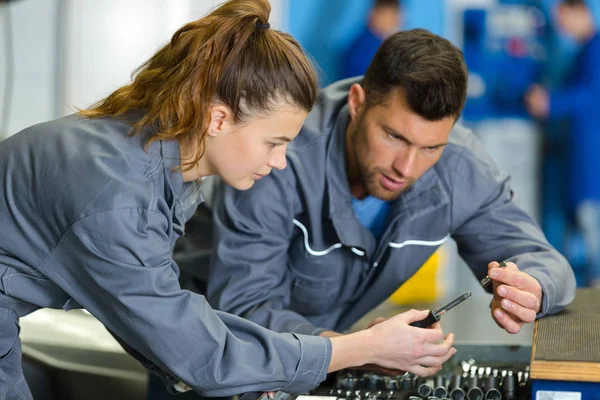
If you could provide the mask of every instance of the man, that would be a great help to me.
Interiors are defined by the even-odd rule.
[[[367,25],[346,51],[343,57],[343,77],[352,77],[364,74],[378,48],[384,40],[398,30],[402,22],[402,8],[399,0],[375,0],[368,17]]]
[[[396,33],[385,41],[378,51],[363,80],[346,80],[326,87],[294,143],[288,148],[286,169],[262,178],[251,191],[241,192],[224,187],[214,202],[215,250],[207,296],[213,306],[244,317],[276,331],[331,336],[346,330],[411,277],[436,249],[450,237],[457,242],[460,254],[480,280],[489,272],[495,283],[491,314],[499,325],[514,334],[526,323],[563,308],[573,299],[575,290],[574,274],[565,259],[548,244],[538,226],[514,202],[508,176],[499,171],[471,132],[455,124],[466,100],[467,72],[461,52],[448,41],[421,29]],[[510,261],[505,269],[495,268],[503,260]]]
[[[600,287],[600,181],[596,172],[600,170],[600,159],[597,154],[600,144],[600,76],[600,37],[594,17],[594,9],[583,0],[563,0],[558,6],[556,14],[558,24],[562,31],[581,44],[582,48],[575,62],[570,81],[563,88],[550,92],[540,86],[533,86],[525,97],[526,107],[532,116],[542,119],[570,118],[571,125],[569,165],[569,204],[576,217],[576,224],[581,231],[586,241],[588,253],[588,272],[587,281],[591,286]]]

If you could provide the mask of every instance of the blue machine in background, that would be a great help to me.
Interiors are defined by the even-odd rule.
[[[469,74],[467,99],[462,122],[473,129],[498,165],[510,173],[517,203],[537,220],[541,222],[541,191],[540,173],[543,157],[543,134],[538,124],[529,117],[524,107],[523,96],[532,85],[540,80],[547,57],[545,42],[547,31],[547,19],[535,1],[488,1],[455,10],[461,23],[456,24],[458,42],[463,51]]]
[[[461,45],[469,71],[469,87],[468,100],[463,114],[464,122],[472,127],[488,148],[500,152],[492,154],[499,165],[511,173],[518,194],[524,195],[520,204],[541,223],[550,242],[564,254],[574,268],[579,286],[586,286],[585,261],[585,244],[580,235],[570,229],[569,216],[566,210],[565,187],[565,169],[568,144],[568,128],[563,125],[543,126],[530,119],[524,107],[523,96],[532,84],[541,83],[548,88],[559,85],[572,60],[575,48],[573,44],[565,41],[553,28],[551,17],[556,0],[501,0],[480,8],[467,8],[463,9],[462,40]]]
[[[469,71],[469,95],[463,116],[466,121],[475,122],[490,118],[524,118],[529,119],[523,106],[523,94],[534,83],[539,81],[547,56],[544,44],[546,33],[546,19],[541,9],[529,4],[502,3],[488,8],[465,9],[463,21],[463,51]]]

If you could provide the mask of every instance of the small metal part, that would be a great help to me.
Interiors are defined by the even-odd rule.
[[[464,373],[468,373],[470,370],[471,366],[475,364],[475,360],[471,359],[470,359],[465,361],[466,360],[461,361],[461,367]]]
[[[498,385],[498,382],[496,377],[492,375],[493,376],[488,376],[485,381],[485,385],[484,386],[485,390],[489,391],[491,389],[497,389]]]
[[[432,395],[438,398],[445,398],[448,394],[447,388],[444,386],[438,386],[433,390]]]
[[[483,367],[479,367],[477,371],[477,375],[479,379],[482,379],[484,374],[485,368]]]
[[[492,281],[492,280],[489,276],[485,276],[480,282],[481,287],[486,288]],[[498,268],[505,268],[507,265],[505,261],[502,261],[498,266]]]
[[[455,307],[471,296],[471,292],[468,292],[455,299],[449,303],[438,309],[431,309],[428,314],[424,319],[412,322],[408,325],[415,327],[422,328],[427,328],[433,325],[439,321],[442,315],[451,309]]]
[[[451,400],[464,400],[466,397],[465,391],[461,388],[459,387],[455,387],[457,388],[452,389],[450,393],[450,396]]]
[[[472,388],[479,387],[479,380],[477,376],[475,375],[471,375],[467,380],[466,385],[466,389],[468,390]],[[468,396],[468,391],[467,394]]]
[[[390,378],[387,383],[387,387],[385,387],[389,390],[399,390],[400,388],[400,384],[397,378]]]
[[[422,383],[418,388],[417,393],[422,397],[427,397],[431,395],[433,391],[432,385],[431,387],[429,383]]]
[[[461,388],[462,386],[462,376],[457,374],[452,376],[449,384],[448,389],[451,391],[456,388]]]
[[[508,400],[515,400],[516,398],[517,383],[512,371],[508,371],[508,373],[504,377],[502,383],[502,395],[503,399]]]
[[[529,377],[529,372],[527,371],[526,370],[523,374],[522,381],[520,383],[521,386],[528,386],[529,382],[530,384]]]
[[[472,293],[471,292],[467,292],[452,301],[444,306],[436,310],[436,314],[438,317],[442,315],[448,311],[464,301],[472,295]]]
[[[477,386],[473,386],[475,387],[470,387],[467,392],[467,400],[483,400],[484,394],[482,390]]]
[[[415,376],[411,374],[407,374],[409,375],[403,375],[400,380],[400,386],[401,390],[410,390],[414,388],[415,378]]]
[[[486,391],[484,399],[487,400],[501,400],[502,398],[502,396],[499,390],[495,388],[493,388]]]
[[[447,385],[447,381],[445,376],[443,375],[437,375],[433,378],[435,378],[435,381],[434,386],[437,387],[441,387],[439,386],[446,387]],[[438,397],[440,397],[439,395]],[[443,395],[442,397],[444,397]]]
[[[432,394],[437,397],[440,398],[445,398],[448,394],[447,385],[448,387],[448,381],[444,375],[437,375],[436,377],[435,375],[434,389]]]
[[[347,373],[338,375],[337,380],[337,386],[340,388],[350,390],[355,388],[358,382],[358,378],[354,377],[351,373]]]
[[[476,365],[473,365],[470,370],[470,375],[472,376],[476,376],[478,368]]]

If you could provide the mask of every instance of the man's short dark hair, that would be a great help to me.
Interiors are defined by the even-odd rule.
[[[401,1],[399,0],[375,0],[374,5],[373,3],[373,8],[384,7],[388,7],[392,6],[397,7],[399,8],[401,5]]]
[[[430,121],[437,121],[447,117],[458,117],[462,111],[466,100],[467,78],[467,71],[462,52],[447,40],[424,29],[416,29],[395,33],[383,42],[367,70],[363,82],[366,95],[367,106],[379,105],[386,102],[390,93],[399,86],[405,90],[408,103],[413,111]]]
[[[580,6],[586,6],[586,1],[584,0],[562,0],[561,3],[562,5],[566,5],[571,7]]]

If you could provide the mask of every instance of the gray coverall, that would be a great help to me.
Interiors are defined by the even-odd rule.
[[[179,289],[177,265],[172,260],[171,253],[175,240],[184,233],[184,224],[201,201],[197,182],[184,183],[180,172],[173,170],[181,163],[178,142],[155,141],[145,151],[144,146],[152,131],[129,137],[128,133],[134,120],[88,119],[75,115],[31,127],[0,143],[0,400],[32,398],[22,373],[18,319],[42,307],[70,309],[84,307],[122,340],[161,369],[177,377],[197,391],[208,396],[225,396],[249,392],[277,389],[293,392],[305,392],[325,379],[331,355],[331,342],[325,338],[295,334],[277,334],[244,319],[211,309],[204,297]]]
[[[439,246],[451,237],[456,241],[460,255],[480,280],[487,274],[487,264],[494,260],[514,261],[518,267],[538,280],[543,290],[542,315],[558,312],[573,300],[576,286],[573,271],[565,259],[547,241],[538,225],[514,202],[508,176],[497,168],[473,133],[460,125],[456,125],[440,160],[396,200],[391,203],[386,228],[378,242],[356,217],[346,171],[345,134],[349,116],[346,104],[349,88],[357,79],[350,79],[333,84],[322,91],[317,104],[310,113],[297,138],[288,146],[286,170],[273,172],[256,183],[252,189],[242,192],[226,187],[217,188],[214,203],[215,244],[207,297],[215,308],[239,315],[275,331],[314,334],[327,330],[344,331],[388,297],[415,273]]]

